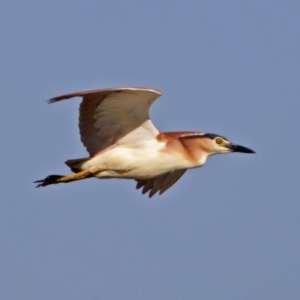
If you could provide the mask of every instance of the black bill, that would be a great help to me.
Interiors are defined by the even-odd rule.
[[[254,153],[256,152],[252,150],[243,146],[242,146],[235,144],[229,143],[226,147],[230,149],[231,150],[233,151],[231,152],[249,153]]]

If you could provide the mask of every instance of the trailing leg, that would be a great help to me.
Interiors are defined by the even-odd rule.
[[[73,181],[81,180],[84,179],[92,177],[97,173],[98,173],[103,170],[97,169],[93,169],[95,170],[87,170],[83,171],[70,175],[66,176],[58,175],[50,175],[45,178],[45,179],[34,181],[34,183],[40,183],[35,187],[44,187],[51,184],[66,183]]]

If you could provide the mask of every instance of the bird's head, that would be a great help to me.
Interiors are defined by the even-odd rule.
[[[230,153],[234,152],[247,153],[255,153],[254,151],[250,149],[231,142],[224,137],[216,134],[206,133],[201,136],[198,140],[199,145],[203,150],[207,152],[208,156],[215,154]]]

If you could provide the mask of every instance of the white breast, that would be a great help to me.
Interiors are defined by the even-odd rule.
[[[96,176],[101,178],[106,177],[129,178],[145,179],[157,176],[164,173],[178,169],[189,168],[189,163],[180,154],[173,152],[170,153],[162,150],[166,147],[164,142],[160,142],[154,139],[138,143],[117,145],[113,148],[109,149],[89,160],[82,165],[82,169],[85,170],[96,168],[104,170]]]

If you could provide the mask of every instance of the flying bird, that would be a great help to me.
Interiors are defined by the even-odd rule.
[[[82,143],[86,148],[90,156],[85,158],[66,160],[66,165],[72,170],[73,174],[65,176],[59,175],[50,175],[44,179],[36,181],[38,187],[44,187],[51,184],[66,183],[93,177],[101,179],[106,178],[116,178],[133,179],[137,181],[137,189],[142,188],[142,194],[149,192],[150,198],[158,191],[160,195],[173,185],[188,169],[203,166],[210,155],[235,152],[250,153],[255,153],[253,150],[233,143],[221,135],[199,132],[160,132],[154,125],[149,117],[149,111],[151,104],[162,94],[158,90],[147,88],[126,87],[124,88],[116,88],[93,90],[67,94],[50,99],[49,104],[75,97],[82,97],[79,112],[79,129]]]

